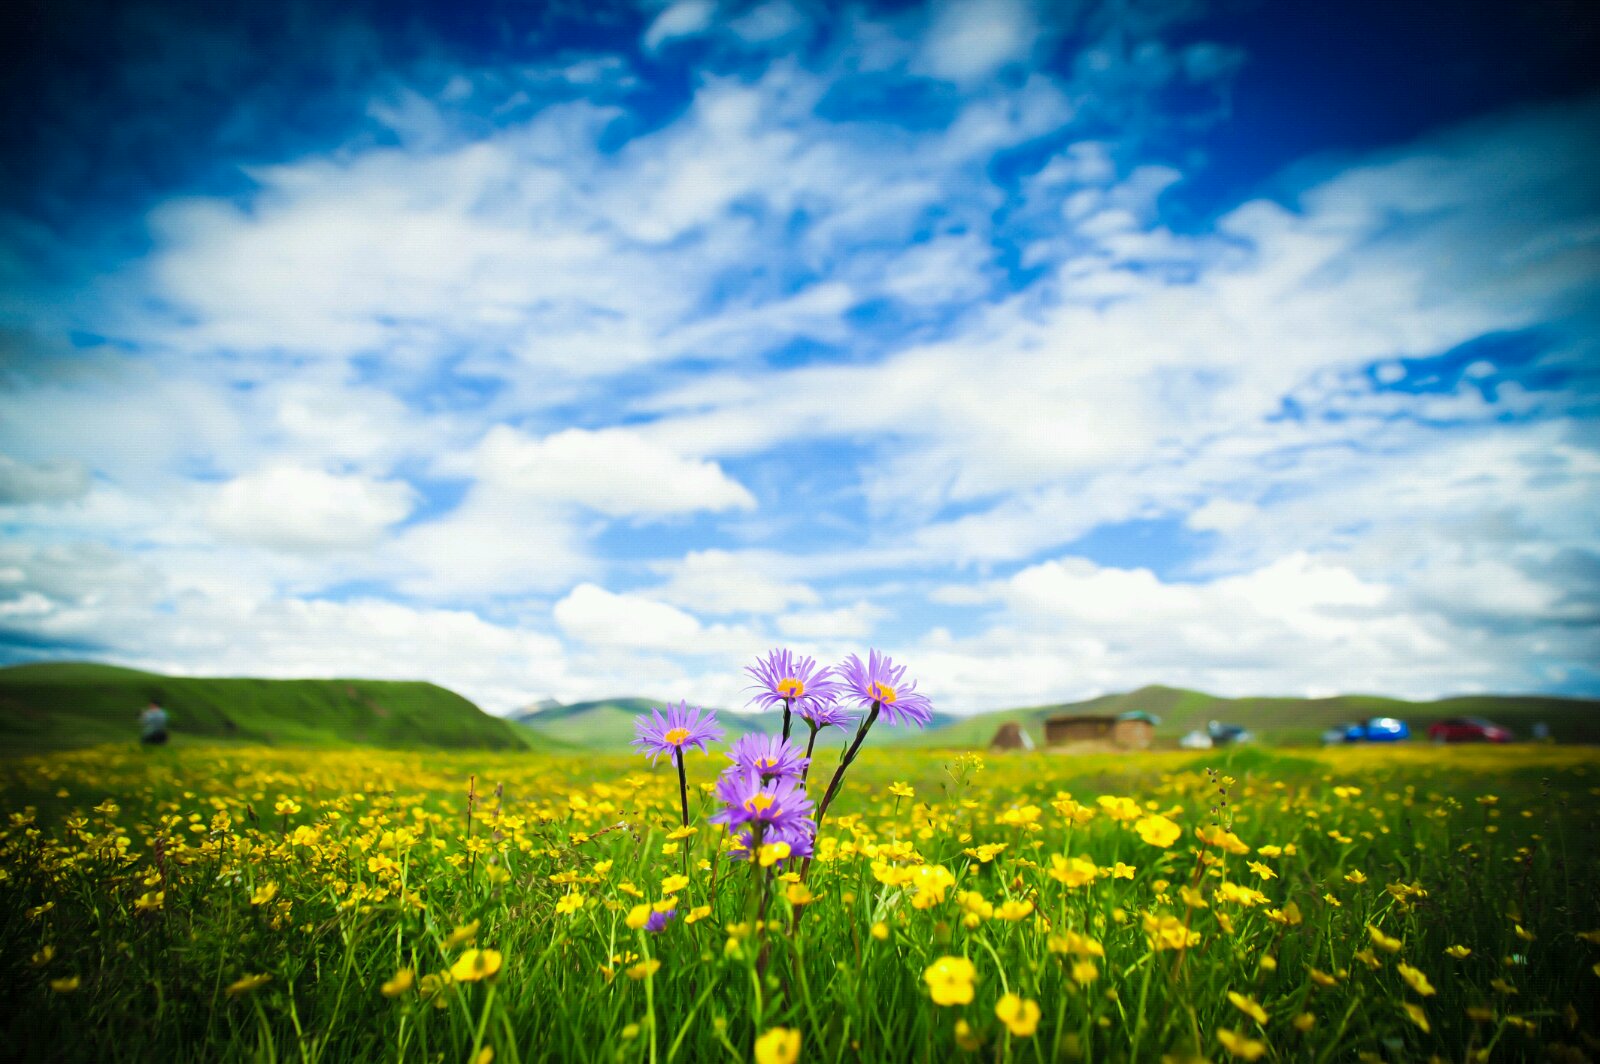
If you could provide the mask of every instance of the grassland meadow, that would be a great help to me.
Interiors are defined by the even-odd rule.
[[[13,1004],[3,1025],[13,1059],[512,1062],[857,1061],[1586,1060],[1600,1048],[1600,860],[1594,847],[1600,759],[1592,749],[1543,745],[1058,756],[873,749],[873,727],[914,726],[928,705],[893,662],[874,653],[834,671],[776,651],[750,670],[773,730],[724,749],[713,715],[679,703],[639,720],[639,757],[198,746],[149,751],[111,745],[1,760],[0,911]],[[851,745],[809,761],[800,748],[821,723],[855,729]]]

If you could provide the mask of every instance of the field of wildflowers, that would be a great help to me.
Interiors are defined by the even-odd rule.
[[[750,670],[773,729],[724,750],[711,716],[680,703],[640,721],[637,758],[191,746],[154,752],[113,746],[0,761],[0,910],[11,999],[3,1034],[15,1059],[128,1060],[729,1061],[1174,1060],[1585,1060],[1600,1050],[1600,855],[1596,851],[1600,753],[1582,747],[1335,749],[1294,755],[1256,751],[1075,757],[873,750],[873,727],[916,725],[929,708],[895,664],[875,654],[829,671],[777,651]],[[824,726],[853,728],[851,745],[809,761],[809,741]]]

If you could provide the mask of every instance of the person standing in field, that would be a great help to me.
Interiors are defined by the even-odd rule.
[[[141,743],[147,745],[162,745],[168,741],[168,715],[156,699],[152,699],[149,704],[141,713],[139,719],[141,730]]]

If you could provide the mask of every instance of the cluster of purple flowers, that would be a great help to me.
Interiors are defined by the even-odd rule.
[[[733,763],[720,775],[714,791],[721,806],[709,819],[741,839],[741,854],[751,854],[768,845],[786,843],[789,859],[809,858],[820,823],[873,723],[882,715],[892,724],[926,725],[932,717],[932,703],[888,656],[870,650],[867,662],[852,654],[839,666],[819,667],[813,659],[776,648],[746,670],[756,681],[751,702],[765,709],[783,707],[781,735],[747,734],[736,741],[727,755]],[[723,737],[714,715],[683,703],[637,718],[634,745],[653,762],[666,755],[678,768],[684,825],[689,823],[687,788],[683,759],[685,750],[701,749]],[[815,805],[805,789],[818,733],[827,727],[845,727],[852,722],[851,708],[867,710],[828,785],[821,804]],[[810,735],[803,753],[790,736],[793,716],[806,722]]]

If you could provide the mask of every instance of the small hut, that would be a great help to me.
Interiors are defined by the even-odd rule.
[[[994,751],[1032,751],[1034,747],[1033,739],[1018,722],[1012,721],[1001,724],[990,744],[990,749]]]
[[[1129,749],[1148,749],[1153,739],[1155,726],[1160,721],[1150,714],[1142,711],[1131,711],[1118,715],[1112,729],[1111,738],[1118,746]]]
[[[1106,741],[1112,737],[1115,720],[1112,716],[1081,715],[1062,715],[1049,718],[1044,722],[1046,744],[1053,746],[1081,742]]]

